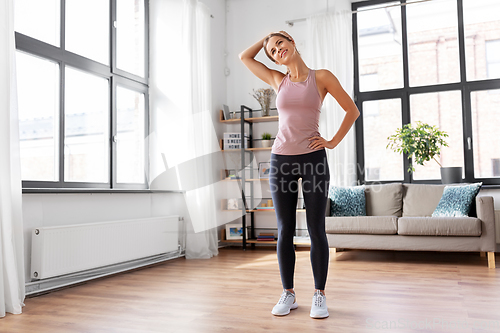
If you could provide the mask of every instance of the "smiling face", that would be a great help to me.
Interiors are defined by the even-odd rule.
[[[295,50],[295,45],[293,41],[289,39],[285,36],[280,34],[273,34],[267,40],[264,47],[267,55],[274,62],[281,65],[287,63],[293,54]]]

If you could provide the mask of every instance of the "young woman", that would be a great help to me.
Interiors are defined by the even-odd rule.
[[[241,60],[250,71],[273,88],[277,92],[276,104],[279,115],[279,129],[272,147],[270,175],[270,187],[277,217],[278,233],[277,252],[282,283],[284,289],[280,299],[273,309],[272,314],[280,316],[289,314],[290,310],[298,307],[293,287],[293,280],[295,264],[295,253],[293,238],[296,226],[296,212],[298,189],[298,180],[302,177],[302,189],[306,210],[307,227],[311,241],[310,258],[314,275],[315,289],[310,316],[314,318],[325,318],[329,316],[326,304],[325,287],[327,278],[329,258],[329,248],[325,228],[325,215],[330,177],[325,148],[333,149],[341,142],[359,115],[357,107],[333,74],[327,70],[312,70],[307,67],[296,48],[293,38],[285,32],[272,33],[255,43],[239,55]],[[328,141],[318,133],[320,111],[324,98],[329,92],[346,112],[343,122],[335,135]],[[269,68],[254,58],[262,48],[271,61],[287,68],[287,74]]]

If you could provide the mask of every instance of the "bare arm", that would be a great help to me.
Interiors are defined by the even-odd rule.
[[[337,101],[346,113],[342,122],[337,132],[332,139],[328,141],[320,137],[314,137],[309,140],[314,140],[310,145],[311,149],[315,149],[324,147],[332,149],[338,145],[346,135],[360,114],[354,102],[345,91],[336,77],[328,70],[318,70],[316,78],[320,89],[323,89],[325,93],[330,93]]]
[[[260,40],[239,54],[239,58],[250,71],[259,78],[268,84],[272,86],[276,92],[280,83],[284,76],[284,74],[278,71],[270,69],[262,63],[254,59],[263,47],[264,38]]]

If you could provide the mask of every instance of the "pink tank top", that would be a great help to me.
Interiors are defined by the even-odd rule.
[[[319,125],[320,110],[322,103],[317,87],[314,70],[310,70],[307,79],[303,82],[292,82],[288,73],[283,79],[279,86],[276,100],[276,104],[279,116],[279,129],[272,147],[272,153],[283,155],[296,155],[310,153],[325,148],[313,149],[306,147],[312,142],[307,139],[314,136],[321,136],[318,131]]]

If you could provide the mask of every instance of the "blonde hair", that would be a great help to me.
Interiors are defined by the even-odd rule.
[[[264,40],[263,43],[263,47],[266,54],[270,60],[274,63],[276,63],[276,61],[269,53],[267,49],[267,45],[270,38],[277,36],[284,38],[291,42],[293,42],[293,40],[288,36],[280,32],[275,32],[277,33],[272,33],[267,36]],[[300,57],[300,54],[295,45],[295,49],[297,53]],[[287,72],[286,74],[290,73],[290,70],[287,66]]]

